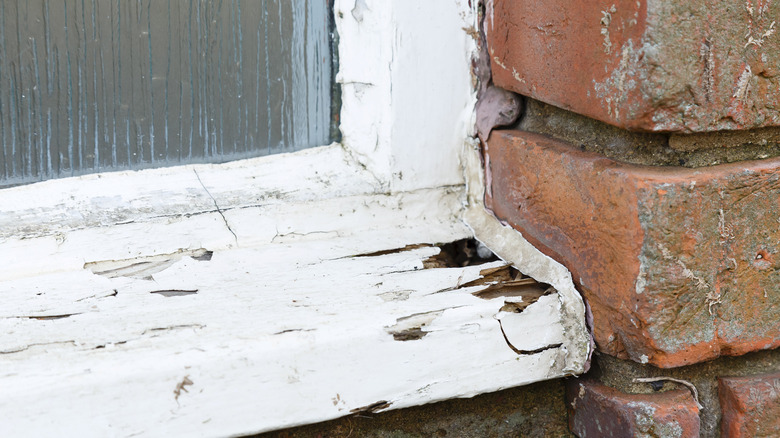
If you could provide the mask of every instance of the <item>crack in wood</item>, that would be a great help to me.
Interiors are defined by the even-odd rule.
[[[160,290],[150,291],[151,294],[157,294],[161,295],[165,297],[171,297],[186,296],[190,295],[197,294],[198,289],[189,290],[167,289],[165,290]]]
[[[75,300],[75,302],[79,302],[91,299],[98,298],[117,297],[118,293],[117,289],[113,289],[112,292],[106,295],[99,296],[98,294],[93,295]]]
[[[431,248],[437,245],[422,243],[424,244],[413,244],[407,245],[403,247],[385,250],[366,253],[359,254],[351,256],[340,257],[339,259],[352,258],[375,257],[387,255],[400,253],[422,248]]]
[[[361,407],[350,410],[351,414],[355,414],[376,413],[382,410],[388,409],[392,404],[392,403],[385,400],[381,400],[374,403]]]
[[[279,335],[287,333],[300,332],[307,332],[316,331],[316,329],[287,329],[277,332],[273,333],[273,335]]]
[[[562,346],[562,343],[552,344],[545,346],[532,350],[524,350],[516,348],[510,341],[507,336],[502,324],[501,320],[496,320],[498,321],[501,332],[506,343],[510,348],[513,351],[519,355],[531,355],[536,354],[552,349],[558,348]]]
[[[178,329],[193,328],[201,329],[206,327],[205,325],[197,324],[182,324],[178,325],[174,325],[170,326],[162,327],[151,328],[143,331],[142,336],[147,334],[149,332],[166,331]]]
[[[474,296],[485,299],[492,299],[502,297],[509,298],[501,309],[503,311],[519,313],[543,296],[558,292],[548,284],[539,282],[532,278],[525,276],[516,269],[510,265],[505,265],[480,271],[480,278],[464,284],[458,288],[486,285],[485,288],[473,293]]]
[[[41,346],[61,344],[71,344],[75,346],[76,342],[73,340],[66,341],[58,341],[52,342],[36,343],[28,344],[20,348],[15,349],[11,350],[4,350],[0,351],[0,354],[11,354],[23,352],[31,348]]]
[[[56,320],[68,318],[75,315],[79,315],[82,313],[72,313],[68,314],[43,315],[32,315],[12,316],[8,318],[31,319],[45,321],[52,320]]]
[[[557,293],[556,289],[548,284],[539,282],[532,278],[526,276],[509,264],[481,270],[480,277],[467,283],[460,284],[460,278],[457,285],[438,290],[432,293],[436,294],[466,288],[483,286],[483,288],[471,294],[476,297],[488,300],[502,297],[506,298],[504,306],[499,310],[509,312],[520,313],[543,296]]]
[[[479,265],[499,260],[499,258],[480,242],[473,238],[467,238],[444,244],[435,245],[441,249],[439,254],[429,257],[423,261],[424,269],[462,267]]]
[[[108,347],[113,347],[117,345],[122,345],[127,343],[129,341],[120,341],[116,342],[110,342],[103,344],[95,346],[94,349],[104,349]]]
[[[238,240],[237,236],[231,227],[222,210],[213,196],[202,181],[196,169],[193,168],[193,172],[194,172],[198,181],[206,193],[213,202],[218,214],[222,217],[224,223],[229,232],[233,235],[236,244],[238,244]]]
[[[319,235],[331,237],[342,237],[337,231],[320,231],[298,232],[291,232],[282,234],[277,231],[276,235],[271,239],[271,243],[285,243],[293,240],[297,238],[304,237],[312,235]]]

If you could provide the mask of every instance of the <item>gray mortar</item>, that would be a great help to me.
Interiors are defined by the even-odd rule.
[[[676,134],[632,132],[526,97],[526,110],[520,121],[514,128],[518,129],[548,135],[578,146],[583,150],[597,153],[618,161],[636,164],[658,166],[679,166],[692,168],[709,166],[740,161],[761,159],[780,156],[780,128],[766,128],[747,131],[733,131],[680,135]]]
[[[589,375],[597,377],[602,383],[627,393],[654,393],[652,385],[648,383],[635,383],[632,379],[643,377],[670,377],[688,381],[695,385],[699,394],[699,401],[703,406],[700,416],[701,422],[701,438],[720,437],[720,409],[717,380],[718,377],[754,375],[777,372],[780,368],[780,350],[769,350],[736,357],[722,357],[718,359],[694,365],[672,369],[661,369],[656,367],[618,359],[604,354],[597,354],[594,369]],[[684,385],[666,381],[659,390],[686,389]]]

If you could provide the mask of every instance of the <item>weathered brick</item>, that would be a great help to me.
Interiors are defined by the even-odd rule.
[[[698,437],[700,430],[699,409],[689,390],[677,390],[648,394],[626,394],[593,380],[570,380],[567,384],[567,408],[569,412],[569,423],[571,431],[580,438],[637,437],[681,438]]]
[[[655,131],[698,132],[780,125],[780,76],[780,35],[776,34],[780,12],[780,2],[733,0],[645,0],[615,0],[607,2],[599,0],[494,0],[488,3],[485,24],[494,80],[498,86],[628,129]]]
[[[718,378],[718,391],[722,411],[721,430],[724,437],[737,438],[746,437],[780,437],[780,372],[776,373],[754,376]]]
[[[662,367],[674,367],[703,361],[723,355],[736,355],[780,345],[780,159],[736,163],[697,169],[642,166],[626,164],[580,150],[567,143],[542,135],[519,131],[495,130],[484,148],[487,178],[486,205],[500,218],[522,232],[529,241],[567,267],[593,310],[595,340],[599,349],[615,356]]]

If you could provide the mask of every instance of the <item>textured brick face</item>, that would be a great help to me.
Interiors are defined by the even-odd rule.
[[[542,250],[568,267],[593,310],[594,336],[600,350],[619,357],[667,368],[700,362],[723,355],[735,355],[780,345],[780,228],[780,159],[694,169],[633,166],[581,151],[550,137],[518,131],[494,131],[485,148],[488,180],[487,206]]]
[[[719,378],[719,395],[722,411],[721,430],[724,437],[736,438],[761,437],[775,437],[780,436],[780,372],[776,373],[756,376]]]
[[[581,438],[634,437],[643,437],[686,438],[699,436],[700,423],[698,415],[699,410],[690,392],[685,390],[677,390],[652,394],[626,394],[592,380],[583,379],[579,381],[570,381],[567,385],[567,406],[571,431]]]
[[[780,2],[733,0],[714,1],[710,0],[616,0],[607,2],[592,0],[494,0],[487,4],[486,30],[494,80],[498,86],[628,129],[656,131],[695,132],[780,125],[780,83],[780,35],[775,33],[780,24]]]

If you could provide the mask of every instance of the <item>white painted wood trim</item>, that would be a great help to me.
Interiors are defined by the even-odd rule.
[[[592,353],[592,342],[586,325],[585,306],[581,296],[574,286],[570,272],[562,265],[544,254],[528,242],[520,232],[501,222],[490,212],[484,208],[484,173],[480,157],[478,139],[465,144],[464,150],[468,205],[463,214],[463,220],[472,230],[476,238],[482,242],[501,258],[517,267],[524,273],[541,282],[548,283],[556,288],[562,314],[560,319],[564,335],[567,339],[567,364],[563,371],[567,374],[574,375],[583,373],[589,365],[590,357]]]
[[[340,69],[336,80],[342,84],[342,123],[343,143],[357,161],[372,172],[385,189],[399,191],[464,183],[460,156],[463,140],[473,135],[476,97],[470,62],[476,49],[476,1],[462,0],[335,0],[336,23],[340,37]]]
[[[463,287],[486,269],[503,263],[461,268],[423,269],[423,261],[439,251],[434,246],[398,251],[409,245],[444,243],[473,235],[460,216],[467,194],[463,185],[389,194],[371,193],[373,178],[350,177],[340,189],[339,179],[289,174],[296,189],[280,194],[273,185],[278,163],[268,158],[257,162],[155,170],[148,173],[181,183],[174,190],[142,185],[136,179],[150,179],[146,172],[114,175],[81,181],[78,188],[88,193],[115,188],[129,205],[156,197],[172,200],[164,205],[167,215],[153,209],[128,219],[91,216],[88,207],[78,214],[98,225],[64,230],[42,215],[43,232],[23,239],[6,236],[0,245],[0,254],[15,246],[17,257],[42,261],[40,272],[4,271],[0,285],[5,305],[0,309],[0,402],[1,436],[46,435],[63,430],[83,436],[229,436],[236,436],[330,419],[367,409],[375,412],[477,394],[581,372],[588,349],[581,305],[565,270],[523,243],[517,233],[493,223],[475,201],[465,215],[478,236],[526,272],[554,285],[560,292],[543,297],[519,314],[502,312],[507,297],[484,299],[473,295],[487,285]],[[338,145],[295,156],[301,169],[346,157]],[[46,186],[27,186],[0,193],[21,197]],[[210,199],[200,212],[185,208],[186,200]],[[65,200],[64,215],[83,203],[76,196]],[[327,188],[340,195],[322,200],[308,197]],[[394,335],[418,331],[423,337],[398,341]],[[241,189],[247,196],[232,196],[242,180],[257,182]]]
[[[55,180],[0,190],[0,250],[9,255],[0,266],[0,279],[6,279],[82,269],[84,263],[96,260],[126,259],[173,252],[180,249],[207,247],[212,250],[238,246],[236,234],[241,234],[246,245],[268,242],[277,232],[277,225],[260,220],[246,230],[239,224],[228,226],[224,217],[234,210],[256,207],[281,209],[319,200],[372,194],[379,190],[374,177],[353,162],[340,144],[292,153],[216,165],[194,165],[129,172],[116,172]],[[99,230],[116,244],[104,245],[84,240],[95,230]],[[210,235],[199,233],[189,227],[204,227],[212,222],[223,224]],[[312,221],[312,216],[303,213],[297,221]],[[190,217],[198,221],[184,221]]]
[[[362,409],[380,411],[480,393],[581,372],[588,352],[582,304],[565,270],[528,245],[518,233],[501,226],[482,209],[478,156],[469,148],[474,98],[470,74],[474,12],[465,0],[398,1],[336,0],[345,102],[342,115],[344,143],[288,154],[222,164],[102,174],[44,182],[0,191],[0,331],[0,432],[0,436],[68,434],[91,436],[234,436],[330,419]],[[424,260],[439,250],[427,246],[365,257],[359,255],[467,238],[474,234],[523,271],[558,288],[517,315],[502,313],[503,297],[486,300],[472,295],[483,286],[461,287],[487,266],[421,270]],[[419,326],[422,338],[400,342],[392,334]]]
[[[480,277],[480,272],[505,262],[460,268],[424,269],[423,261],[440,250],[427,246],[398,251],[408,245],[432,244],[469,237],[472,233],[457,216],[465,196],[462,186],[392,194],[361,194],[325,200],[247,205],[173,217],[156,217],[112,227],[94,227],[62,233],[62,260],[85,260],[80,269],[52,270],[45,274],[7,277],[2,282],[4,305],[0,311],[0,413],[0,436],[47,435],[63,429],[81,436],[229,436],[234,436],[325,420],[363,410],[377,411],[478,394],[578,372],[577,353],[582,349],[563,321],[569,317],[559,294],[544,296],[519,314],[501,312],[506,298],[483,299],[473,295],[488,285],[462,286]],[[211,194],[226,192],[220,180],[232,170],[215,166],[204,183]],[[128,246],[156,254],[116,260]],[[261,239],[256,232],[258,225],[275,230]],[[418,339],[395,339],[405,333],[417,333]],[[130,244],[141,235],[153,241]],[[160,241],[168,242],[167,253],[160,253]],[[166,191],[162,195],[176,199],[181,193]],[[316,222],[305,213],[316,210]]]

